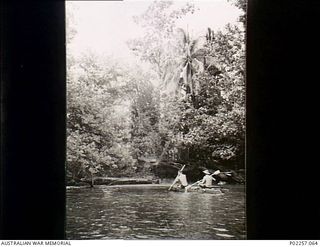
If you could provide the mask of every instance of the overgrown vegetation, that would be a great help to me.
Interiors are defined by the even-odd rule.
[[[225,170],[244,169],[245,120],[245,50],[244,27],[229,24],[221,31],[215,31],[210,28],[200,37],[192,37],[187,30],[178,29],[175,21],[187,14],[196,11],[194,5],[188,4],[179,9],[173,9],[172,1],[154,1],[143,15],[135,17],[135,22],[145,29],[145,37],[127,42],[133,53],[151,68],[148,72],[138,66],[132,67],[107,57],[102,57],[89,52],[76,59],[68,53],[67,114],[67,173],[69,181],[96,176],[125,176],[156,177],[159,173],[159,169],[168,169],[162,164],[186,164],[193,169],[200,167]],[[68,19],[69,43],[77,32],[72,26],[72,20]],[[239,1],[235,4],[242,8],[244,1]]]

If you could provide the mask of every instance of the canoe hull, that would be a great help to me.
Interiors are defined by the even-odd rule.
[[[187,192],[205,193],[214,194],[219,194],[223,193],[223,191],[218,185],[217,187],[209,188],[194,187],[188,188]],[[178,192],[186,192],[184,188],[172,188],[171,191]]]

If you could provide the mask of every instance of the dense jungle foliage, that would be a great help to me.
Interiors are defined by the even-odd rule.
[[[215,31],[206,26],[207,32],[198,37],[193,37],[188,31],[177,28],[176,21],[197,9],[189,3],[178,9],[172,9],[173,3],[169,1],[154,1],[142,15],[134,17],[134,21],[145,30],[144,36],[139,39],[130,40],[126,43],[130,49],[141,61],[141,65],[129,65],[125,62],[91,52],[75,57],[68,53],[67,62],[67,176],[70,181],[93,176],[143,177],[171,177],[172,167],[180,168],[184,163],[190,172],[204,167],[224,171],[244,169],[245,150],[245,12],[240,18],[238,25],[227,24],[223,30]],[[69,14],[67,22],[67,42],[71,43],[73,38],[77,33],[73,18]],[[245,1],[238,1],[233,4],[245,11]]]

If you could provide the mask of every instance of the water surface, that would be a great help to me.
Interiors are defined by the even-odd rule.
[[[130,186],[98,186],[94,188],[74,187],[67,188],[67,220],[66,231],[68,239],[183,239],[246,239],[245,222],[245,197],[244,186],[228,186],[226,192],[215,194],[173,192],[167,190],[168,186],[154,185],[132,185]]]

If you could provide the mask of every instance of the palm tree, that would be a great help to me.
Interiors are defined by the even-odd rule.
[[[204,56],[204,50],[199,48],[199,39],[192,39],[187,31],[179,28],[178,30],[182,37],[181,42],[182,40],[183,55],[180,64],[180,74],[179,83],[185,86],[186,96],[191,95],[193,104],[197,108],[196,96],[198,92],[200,85],[196,85],[193,79],[194,74],[198,71],[203,71],[203,64],[202,60]]]
[[[213,49],[215,40],[215,36],[214,31],[210,28],[208,27],[206,35],[205,34],[206,40],[206,48],[210,51],[207,51],[207,55],[203,57],[203,61],[204,69],[211,75],[215,76],[221,74],[219,73],[223,73],[221,71],[217,66],[217,62],[215,58],[211,55],[209,55]]]

